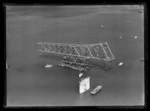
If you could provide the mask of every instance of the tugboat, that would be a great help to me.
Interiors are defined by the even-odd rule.
[[[93,95],[94,95],[99,92],[102,88],[102,86],[100,85],[98,86],[91,91],[90,93]]]

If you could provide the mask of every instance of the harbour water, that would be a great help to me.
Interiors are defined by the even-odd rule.
[[[9,66],[7,70],[7,106],[18,106],[22,105],[33,106],[91,106],[134,105],[144,105],[144,62],[140,62],[140,58],[144,58],[144,40],[143,13],[139,13],[139,9],[123,7],[107,7],[93,6],[83,7],[79,6],[65,7],[61,6],[55,7],[56,6],[46,7],[20,7],[7,7],[6,14],[6,18],[7,62]],[[82,76],[90,76],[91,84],[91,90],[79,95],[79,72],[73,70],[60,67],[54,65],[60,62],[60,59],[48,55],[42,56],[36,51],[35,44],[42,41],[46,42],[88,44],[107,42],[115,58],[111,65],[113,69],[107,71],[96,69],[91,69]],[[102,85],[103,87],[102,91],[97,94],[92,96],[89,92],[98,85]],[[52,64],[53,66],[49,69],[45,69],[45,64]],[[122,67],[118,67],[119,61],[124,63]],[[136,39],[129,37],[135,34],[138,38]],[[99,29],[100,25],[103,25],[103,29]]]

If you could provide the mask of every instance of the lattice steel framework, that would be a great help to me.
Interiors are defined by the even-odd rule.
[[[51,53],[67,55],[73,56],[77,56],[90,59],[96,59],[100,60],[111,61],[115,58],[112,53],[107,42],[103,43],[93,44],[80,44],[82,45],[76,44],[61,43],[57,43],[43,42],[38,42],[37,45],[37,51]]]

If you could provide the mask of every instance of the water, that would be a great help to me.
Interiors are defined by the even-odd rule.
[[[59,7],[59,10],[48,10],[47,12],[41,11],[40,14],[34,13],[36,10],[32,11],[32,7],[30,10],[26,11],[26,7],[19,11],[14,9],[12,14],[7,15],[6,19],[7,33],[7,61],[9,66],[11,66],[7,70],[7,105],[28,105],[61,106],[68,106],[88,105],[93,106],[122,105],[139,105],[144,104],[144,63],[139,61],[140,59],[144,57],[144,48],[143,21],[143,17],[142,13],[137,13],[137,11],[128,11],[131,13],[116,14],[112,14],[107,12],[107,14],[98,14],[97,12],[99,8],[94,9],[90,8],[84,8],[83,14],[77,13],[82,9],[72,11],[76,14],[74,14],[66,11],[66,9]],[[79,77],[78,72],[71,69],[62,68],[54,65],[49,69],[45,69],[45,64],[56,64],[60,62],[58,58],[54,56],[50,56],[46,54],[43,56],[37,53],[35,49],[36,42],[46,42],[80,43],[88,44],[93,43],[108,42],[110,48],[115,58],[112,64],[113,70],[106,71],[95,69],[91,69],[82,76],[91,76],[91,90],[98,85],[103,85],[103,90],[96,95],[92,96],[90,94],[90,90],[80,96],[79,91],[79,86],[78,88]],[[125,64],[121,67],[116,66],[121,60]],[[100,24],[103,24],[105,26],[103,30],[98,29]],[[138,39],[131,38],[130,35],[137,35]],[[121,34],[123,37],[121,40],[119,37]],[[50,16],[46,13],[50,13],[53,15]],[[29,15],[30,19],[26,19]]]

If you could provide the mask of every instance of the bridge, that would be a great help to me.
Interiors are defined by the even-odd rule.
[[[51,53],[66,55],[75,56],[81,57],[89,59],[94,59],[107,61],[111,61],[115,59],[115,58],[112,53],[107,42],[103,43],[91,44],[75,44],[63,43],[59,43],[43,42],[38,42],[37,45],[37,51]]]
[[[83,73],[81,73],[82,71],[84,72],[87,71],[87,69],[89,69],[92,68],[93,66],[91,67],[91,64],[88,64],[88,62],[87,62],[89,59],[93,59],[95,60],[98,61],[98,63],[95,65],[98,66],[98,68],[101,68],[105,70],[110,70],[112,68],[108,66],[108,65],[106,65],[109,62],[113,60],[116,58],[113,55],[109,47],[108,43],[106,42],[105,43],[97,43],[97,44],[68,44],[68,43],[50,43],[50,42],[39,42],[37,43],[37,51],[40,51],[40,52],[46,52],[46,53],[54,53],[54,54],[60,54],[63,55],[64,58],[63,57],[62,64],[60,66],[62,66],[62,67],[68,67],[78,71],[77,70],[80,71],[79,75],[83,75]],[[81,94],[90,89],[90,76],[89,77],[83,78],[79,76],[80,79],[80,81],[79,81],[79,93]],[[99,62],[99,60],[105,61],[104,62]],[[106,63],[104,63],[106,61]]]

